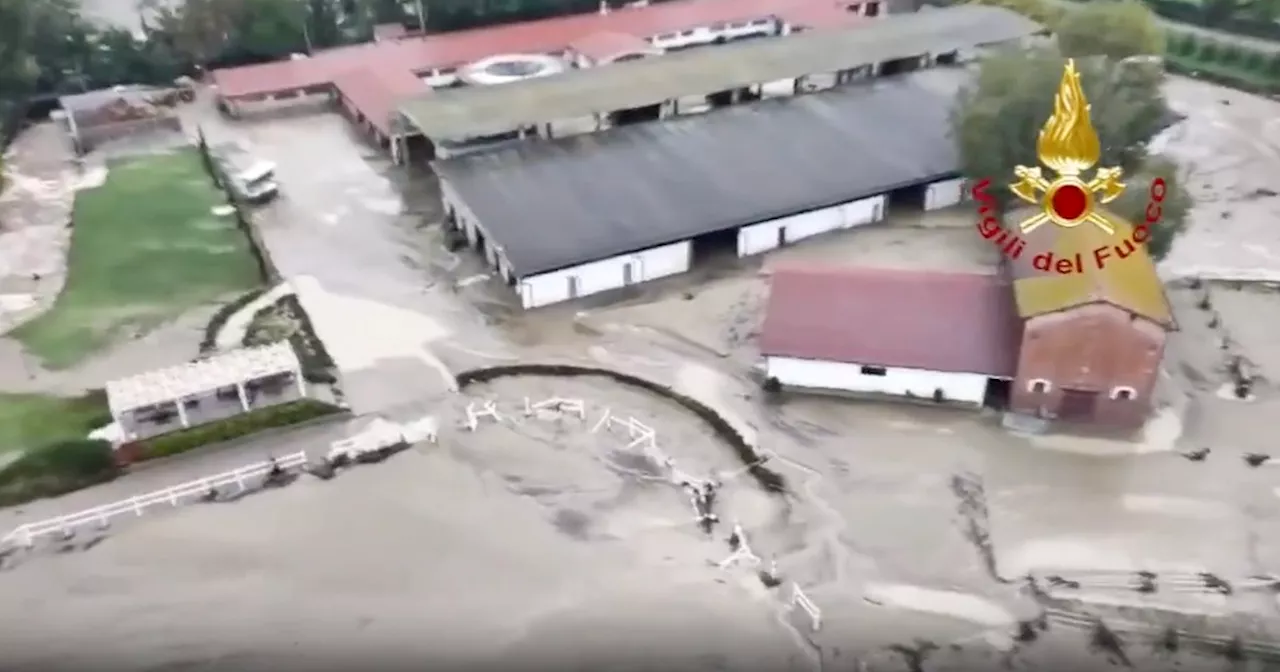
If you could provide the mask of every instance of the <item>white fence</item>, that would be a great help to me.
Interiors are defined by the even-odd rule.
[[[802,590],[798,584],[792,582],[792,592],[789,606],[789,610],[794,610],[797,606],[804,611],[810,618],[812,630],[815,632],[820,631],[822,623],[820,610]]]
[[[247,489],[249,480],[264,476],[274,467],[285,469],[297,468],[307,463],[308,459],[305,450],[287,456],[249,465],[216,475],[206,477],[71,514],[26,524],[15,529],[0,540],[0,546],[16,545],[29,548],[41,537],[54,534],[71,535],[79,528],[94,525],[100,528],[106,528],[112,519],[124,515],[141,516],[150,508],[160,505],[177,506],[190,499],[206,495],[210,490],[232,485],[243,491]]]

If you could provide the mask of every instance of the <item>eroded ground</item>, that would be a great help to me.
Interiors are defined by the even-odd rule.
[[[268,246],[338,361],[357,413],[407,418],[434,412],[447,428],[438,447],[426,447],[325,483],[309,481],[235,504],[201,506],[124,526],[91,551],[33,559],[0,577],[0,647],[32,665],[75,661],[58,636],[87,636],[98,661],[146,650],[155,665],[197,662],[284,668],[303,659],[349,665],[348,656],[551,656],[594,641],[606,650],[625,641],[675,653],[716,651],[730,670],[743,659],[796,667],[814,663],[782,612],[790,582],[799,583],[825,613],[820,642],[830,670],[869,656],[885,669],[910,669],[911,651],[933,644],[932,669],[957,669],[1005,658],[1013,622],[1035,613],[1029,597],[991,573],[1209,571],[1234,581],[1279,567],[1273,468],[1246,466],[1245,453],[1266,451],[1273,396],[1265,378],[1251,402],[1224,397],[1226,352],[1243,352],[1268,378],[1280,357],[1265,325],[1280,295],[1223,286],[1173,292],[1183,330],[1175,335],[1162,396],[1172,409],[1137,446],[1097,440],[1029,439],[1000,430],[997,418],[946,409],[793,397],[778,405],[764,400],[749,373],[769,265],[791,261],[988,269],[996,257],[963,212],[840,234],[770,255],[764,260],[630,289],[628,293],[520,315],[469,253],[450,254],[441,247],[429,179],[396,173],[377,152],[360,144],[337,115],[250,121],[232,127],[193,107],[209,135],[232,132],[278,163],[285,197],[259,214]],[[598,380],[505,379],[451,394],[447,372],[517,360],[574,361],[616,368],[658,380],[716,407],[754,439],[794,488],[785,506],[740,478],[727,487],[721,516],[740,519],[759,555],[777,559],[785,587],[768,592],[749,569],[722,571],[709,565],[727,556],[724,525],[709,539],[692,527],[688,502],[678,489],[647,479],[647,463],[621,449],[626,441],[585,431],[605,406],[633,414],[657,429],[661,447],[692,473],[733,469],[730,451],[693,417],[663,401]],[[1142,597],[1128,589],[1078,590],[1093,605],[1106,600],[1247,615],[1232,626],[1260,632],[1276,620],[1271,596],[1252,592],[1225,599],[1195,592]],[[15,521],[119,498],[130,482],[143,489],[196,477],[212,457],[194,455],[108,487],[28,507]],[[1017,668],[1047,669],[1050,662],[1098,662],[1080,631],[1056,626],[1013,656]],[[247,462],[267,453],[323,446],[354,427],[322,427],[303,437],[263,439],[222,455]],[[527,421],[517,412],[525,397],[580,396],[591,409],[587,420]],[[471,433],[459,428],[466,401],[498,400],[509,418]],[[1209,458],[1195,463],[1178,453],[1213,445]],[[1215,340],[1224,332],[1236,345],[1224,352]],[[1207,290],[1215,311],[1198,307]]]

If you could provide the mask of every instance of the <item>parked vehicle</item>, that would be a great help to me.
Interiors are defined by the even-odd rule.
[[[275,163],[256,157],[244,147],[231,143],[227,143],[210,147],[210,153],[218,170],[223,177],[235,198],[240,201],[255,204],[267,203],[278,195],[279,187],[275,177]]]

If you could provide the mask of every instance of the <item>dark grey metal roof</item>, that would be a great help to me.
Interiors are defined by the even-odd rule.
[[[1011,11],[991,6],[962,5],[889,17],[843,29],[824,30],[667,54],[656,58],[611,64],[605,67],[575,70],[562,74],[495,86],[436,90],[403,104],[399,110],[424,134],[435,141],[458,140],[506,132],[520,127],[651,105],[679,97],[711,93],[810,74],[826,73],[896,59],[1011,42],[1043,31],[1039,25]]]
[[[964,79],[966,70],[928,71],[799,97],[772,100],[659,123],[647,123],[550,141],[526,141],[501,150],[435,161],[437,173],[476,216],[496,247],[502,249],[515,274],[523,277],[874,195],[891,189],[956,176],[959,162],[948,135],[949,87],[939,84],[945,72]]]

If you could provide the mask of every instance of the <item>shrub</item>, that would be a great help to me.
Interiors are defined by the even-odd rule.
[[[238,311],[259,298],[266,292],[266,287],[251,290],[219,308],[210,319],[205,329],[204,336],[199,348],[201,354],[206,354],[216,350],[216,339],[219,332],[230,318]]]
[[[139,459],[144,460],[173,455],[207,445],[242,438],[268,429],[285,427],[340,412],[339,408],[326,403],[310,399],[303,399],[291,403],[259,409],[223,420],[140,441]]]
[[[1261,53],[1254,50],[1247,50],[1244,54],[1241,65],[1245,69],[1251,72],[1258,73],[1264,73],[1266,63],[1265,56]]]
[[[1192,56],[1198,52],[1199,44],[1194,34],[1186,33],[1179,36],[1175,37],[1171,46],[1174,53],[1184,56]]]
[[[313,383],[331,384],[337,381],[333,373],[336,364],[317,335],[310,317],[294,294],[283,298],[280,304],[297,319],[301,330],[289,339],[300,359],[305,379]]]
[[[1200,60],[1206,63],[1212,63],[1218,60],[1220,52],[1219,45],[1214,40],[1204,40],[1200,45],[1200,49],[1196,56]]]
[[[1220,60],[1223,65],[1236,65],[1242,61],[1242,54],[1239,48],[1234,45],[1228,44],[1222,49]]]
[[[0,505],[8,506],[40,498],[56,496],[91,485],[113,480],[120,472],[113,458],[111,444],[105,441],[85,439],[66,440],[41,448],[30,450],[0,471]]]
[[[1267,68],[1267,73],[1272,76],[1280,79],[1280,53],[1276,53],[1270,59]]]

